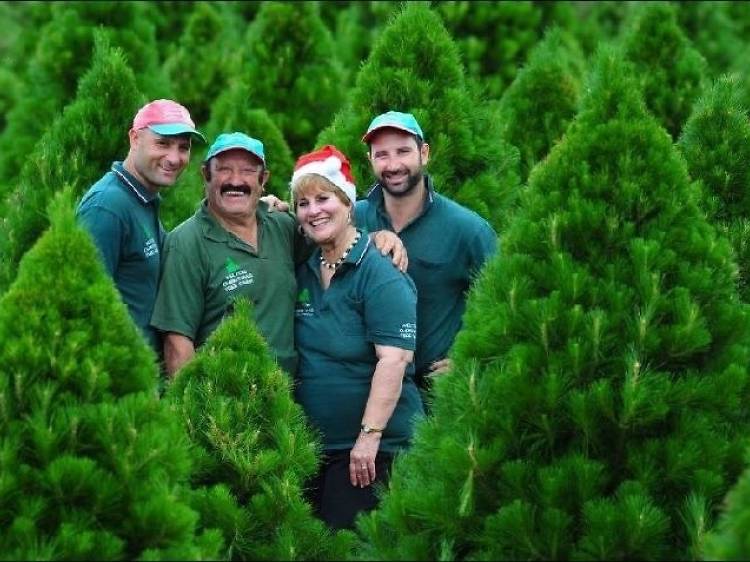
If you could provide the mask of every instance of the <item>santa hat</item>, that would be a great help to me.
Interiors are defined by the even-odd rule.
[[[353,204],[356,200],[356,188],[348,159],[335,146],[327,145],[317,150],[299,157],[295,165],[291,183],[292,188],[299,178],[308,174],[315,174],[327,179],[337,187],[342,190]]]

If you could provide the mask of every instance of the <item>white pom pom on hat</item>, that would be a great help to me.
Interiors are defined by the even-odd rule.
[[[293,187],[298,178],[308,174],[314,174],[325,178],[342,190],[353,204],[356,200],[356,188],[348,158],[333,145],[327,145],[319,149],[301,156],[297,160],[290,185]]]

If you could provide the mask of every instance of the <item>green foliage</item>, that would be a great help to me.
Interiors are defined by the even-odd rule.
[[[715,529],[706,539],[703,551],[703,560],[747,560],[750,556],[750,468],[743,475],[724,500],[723,513]]]
[[[348,86],[353,80],[361,64],[367,57],[373,44],[393,13],[397,11],[401,2],[392,0],[362,1],[335,0],[320,2],[321,18],[329,27],[333,35],[338,56],[341,61],[346,76],[345,82]]]
[[[648,3],[639,7],[622,40],[626,57],[635,65],[647,107],[676,140],[692,109],[692,105],[700,93],[707,70],[706,61],[692,45],[678,24],[675,7],[666,3]]]
[[[735,19],[729,9],[729,5],[735,3],[724,1],[704,1],[702,2],[676,2],[677,8],[676,12],[680,25],[695,46],[707,60],[708,64],[707,70],[714,76],[729,70],[737,54],[741,51],[744,42],[740,33],[740,21]]]
[[[81,559],[100,560],[129,559],[203,559],[215,557],[222,544],[217,531],[196,534],[198,515],[186,502],[193,459],[189,441],[177,418],[156,398],[158,370],[154,355],[137,330],[107,275],[87,234],[76,226],[69,190],[55,201],[51,214],[52,226],[22,261],[17,280],[0,301],[0,469],[0,551],[9,559]]]
[[[345,76],[330,32],[321,19],[318,4],[311,2],[265,2],[247,31],[242,58],[246,62],[240,73],[250,90],[249,94],[253,107],[265,109],[283,133],[294,155],[311,150],[315,137],[342,103],[345,83]]]
[[[503,252],[485,267],[469,298],[463,327],[453,348],[454,373],[436,380],[431,419],[419,426],[413,448],[398,460],[379,510],[359,521],[367,557],[380,559],[685,559],[695,555],[721,498],[739,474],[748,437],[747,415],[749,340],[748,314],[737,298],[731,249],[703,217],[684,165],[668,135],[646,111],[631,72],[619,52],[601,51],[579,114],[560,143],[532,173],[518,211],[503,238]]]
[[[525,61],[527,55],[541,36],[542,13],[532,1],[502,2],[473,2],[465,0],[435,2],[435,9],[442,17],[447,28],[458,44],[469,75],[480,80],[490,98],[499,99],[505,89],[514,79],[518,69]]]
[[[319,135],[317,146],[328,143],[337,145],[350,159],[360,193],[364,192],[371,173],[365,146],[360,139],[374,116],[389,110],[412,112],[421,125],[431,149],[428,169],[438,190],[475,210],[500,229],[505,223],[518,189],[518,150],[500,139],[500,130],[497,120],[466,83],[457,48],[436,13],[421,3],[409,3],[381,34],[370,55],[359,73],[347,104],[336,116],[332,124]]]
[[[747,112],[741,105],[738,79],[736,75],[725,75],[718,79],[696,104],[694,111],[687,123],[677,144],[686,159],[690,176],[703,184],[707,194],[706,208],[710,220],[732,241],[740,271],[739,282],[741,295],[746,303],[750,298],[750,241],[747,236],[750,229],[750,124]]]
[[[198,503],[204,527],[221,527],[227,543],[226,557],[231,559],[264,560],[342,559],[350,540],[346,534],[332,537],[321,522],[313,517],[310,506],[303,499],[303,485],[316,471],[320,444],[306,421],[301,407],[292,399],[290,378],[275,364],[264,340],[253,323],[250,304],[245,301],[236,301],[233,315],[221,324],[194,359],[179,371],[166,397],[180,413],[191,437],[202,453],[202,462],[195,481],[200,484],[219,484],[224,487],[211,494],[203,494]]]
[[[28,61],[19,100],[7,117],[7,126],[0,140],[0,178],[15,180],[22,165],[43,133],[49,128],[65,106],[75,97],[78,80],[91,65],[93,60],[95,31],[101,26],[100,34],[106,35],[113,46],[121,47],[138,80],[139,89],[152,97],[162,97],[168,94],[168,85],[159,69],[153,25],[145,15],[147,8],[140,2],[53,2],[51,20],[41,29],[26,29],[25,33],[32,33],[36,42],[33,57]]]
[[[546,156],[556,141],[561,138],[568,124],[576,114],[580,94],[584,63],[580,48],[572,37],[558,28],[553,28],[533,50],[525,67],[520,70],[516,78],[503,95],[498,106],[502,127],[503,137],[519,149],[521,156],[521,180],[525,182],[531,169]]]
[[[75,195],[79,196],[106,171],[113,160],[124,153],[127,146],[127,133],[134,114],[145,101],[136,88],[134,75],[125,62],[122,52],[109,46],[106,35],[100,34],[97,39],[92,68],[81,78],[77,97],[40,140],[31,156],[25,159],[16,188],[8,194],[5,206],[8,212],[5,227],[0,235],[0,253],[3,257],[3,266],[0,270],[0,290],[7,287],[12,280],[20,259],[45,229],[48,223],[44,211],[53,194],[66,184],[71,186]]]
[[[232,18],[227,10],[208,2],[197,2],[184,28],[184,32],[179,40],[177,49],[165,62],[164,69],[170,80],[173,90],[178,93],[179,101],[188,108],[194,121],[200,125],[208,119],[211,107],[219,93],[225,89],[229,77],[238,71],[238,61],[233,60],[240,37],[239,31],[233,24],[236,18]]]

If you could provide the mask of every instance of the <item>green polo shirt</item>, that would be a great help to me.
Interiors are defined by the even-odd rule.
[[[158,335],[149,324],[156,296],[160,267],[161,250],[165,232],[159,218],[160,196],[142,185],[122,167],[121,162],[115,162],[109,171],[86,192],[78,206],[76,212],[79,223],[89,232],[98,249],[106,270],[112,278],[132,318],[156,352],[162,353]]]
[[[232,309],[232,302],[239,297],[245,297],[253,303],[254,320],[280,365],[291,375],[296,371],[296,356],[293,337],[294,300],[296,293],[296,283],[294,273],[294,254],[296,238],[296,222],[290,214],[277,212],[269,213],[266,204],[260,201],[256,213],[258,224],[258,251],[254,248],[221,226],[208,210],[205,199],[195,214],[173,230],[167,238],[161,279],[151,324],[160,331],[178,333],[190,338],[198,348]]]
[[[487,221],[474,212],[435,192],[429,177],[425,176],[428,193],[422,212],[399,233],[409,258],[408,273],[414,281],[418,292],[417,315],[418,332],[415,359],[417,384],[424,387],[426,382],[424,378],[432,362],[446,357],[457,333],[460,329],[467,293],[473,278],[489,257],[497,251],[497,236]],[[382,230],[394,230],[385,208],[382,187],[377,184],[364,200],[357,201],[355,213],[357,226],[372,232]]]
[[[320,283],[320,249],[316,250],[308,260],[297,268],[298,293],[295,311],[295,335],[300,360],[295,389],[296,398],[314,425],[322,432],[324,449],[329,451],[351,449],[358,436],[377,361],[374,344],[393,346],[413,351],[416,343],[416,291],[412,280],[392,265],[390,257],[384,257],[374,247],[369,237],[364,234],[335,274],[327,290],[323,290]],[[409,444],[415,419],[423,414],[421,399],[413,382],[413,362],[407,369],[400,398],[383,434],[379,450],[391,453]]]

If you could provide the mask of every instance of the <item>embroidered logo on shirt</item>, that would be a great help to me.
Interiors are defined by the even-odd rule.
[[[402,339],[416,339],[416,323],[405,323],[401,325],[400,331],[400,335]]]
[[[314,307],[310,304],[311,300],[310,293],[308,289],[304,287],[298,294],[295,305],[295,316],[310,316],[314,315]]]
[[[225,268],[227,273],[222,284],[222,286],[227,293],[235,290],[240,287],[253,284],[254,282],[254,278],[253,274],[242,268],[230,257],[227,257],[225,264]]]
[[[152,256],[157,255],[159,251],[157,243],[155,239],[146,227],[146,226],[139,222],[139,225],[146,240],[145,240],[143,248],[143,253],[145,258],[148,258]]]

